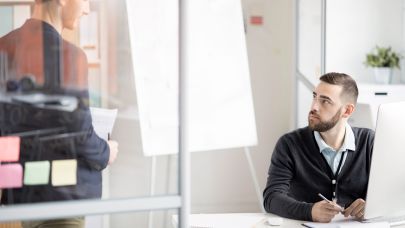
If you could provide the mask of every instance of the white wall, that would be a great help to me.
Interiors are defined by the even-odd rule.
[[[383,0],[328,0],[327,7],[327,42],[326,40],[327,50],[326,67],[327,71],[336,71],[348,73],[360,82],[373,82],[373,74],[371,68],[366,68],[364,64],[366,53],[371,51],[376,45],[383,46],[390,46],[396,51],[402,51],[403,45],[402,17],[403,5],[403,0],[391,0],[387,1]],[[394,81],[399,81],[399,71],[395,70]]]

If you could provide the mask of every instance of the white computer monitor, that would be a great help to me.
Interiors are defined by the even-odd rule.
[[[378,111],[375,137],[368,188],[365,211],[365,219],[374,219],[380,217],[390,217],[405,216],[405,102],[398,102],[394,103],[381,104]]]

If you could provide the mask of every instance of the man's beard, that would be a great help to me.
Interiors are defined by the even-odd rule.
[[[315,116],[319,117],[319,123],[311,123],[309,115],[308,116],[308,125],[310,129],[314,131],[323,132],[327,131],[331,129],[337,124],[340,119],[339,117],[340,115],[341,107],[336,113],[330,120],[326,121],[321,121],[319,116],[315,113],[312,111],[311,110],[309,114],[315,115]]]

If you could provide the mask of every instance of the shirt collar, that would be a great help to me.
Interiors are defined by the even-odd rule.
[[[345,133],[344,141],[339,151],[347,151],[345,150],[354,151],[355,149],[355,140],[353,131],[351,127],[347,122],[345,128],[346,128]],[[318,131],[314,131],[314,136],[319,148],[321,154],[323,150],[328,149],[333,149],[328,145],[326,143],[322,138],[319,132]]]

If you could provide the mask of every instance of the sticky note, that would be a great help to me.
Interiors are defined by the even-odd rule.
[[[10,136],[6,136],[8,137],[0,137],[0,161],[13,162],[17,161],[19,160],[20,148],[20,137]]]
[[[24,176],[24,184],[27,185],[44,185],[49,183],[50,167],[50,162],[48,161],[36,161],[34,162],[27,162],[25,163]]]
[[[22,187],[22,176],[23,170],[21,164],[16,163],[18,164],[10,164],[0,165],[0,189],[11,188],[18,188]]]
[[[56,160],[52,161],[52,172],[51,177],[53,186],[59,186],[76,185],[77,181],[77,160],[73,159],[69,160]]]

